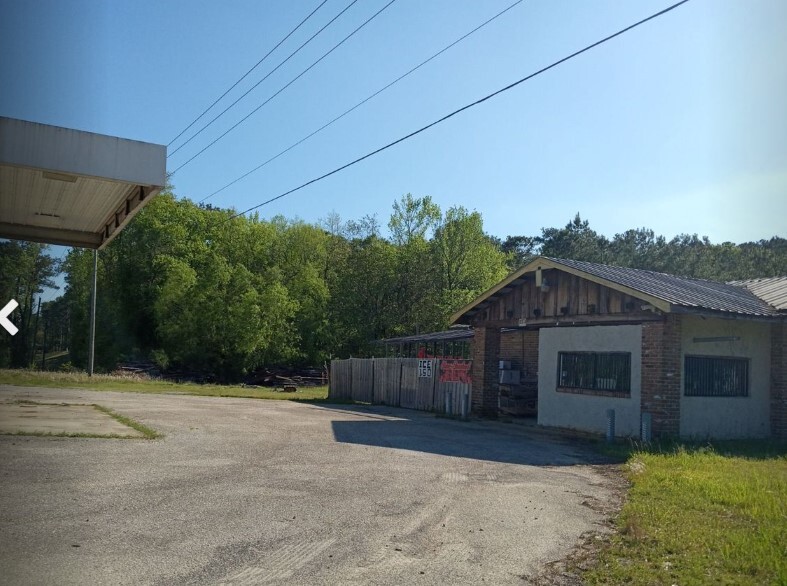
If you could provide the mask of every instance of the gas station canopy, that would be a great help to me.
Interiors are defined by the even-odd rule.
[[[166,146],[159,145],[8,118],[0,117],[0,237],[96,249],[105,247],[146,203],[165,186],[166,180]]]

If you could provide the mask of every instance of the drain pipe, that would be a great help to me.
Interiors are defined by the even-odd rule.
[[[606,438],[607,443],[613,443],[615,436],[615,409],[608,409],[606,412],[607,421],[607,425]]]
[[[652,414],[646,412],[642,413],[641,422],[641,439],[643,442],[650,443],[652,436]]]

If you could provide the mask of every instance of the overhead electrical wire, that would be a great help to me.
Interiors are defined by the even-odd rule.
[[[415,136],[445,121],[462,112],[480,104],[576,57],[667,13],[690,1],[682,0],[614,33],[548,65],[484,97],[466,105],[404,136],[358,158],[318,177],[312,179],[302,184],[243,211],[232,214],[224,221],[229,221],[285,197],[306,187],[340,172],[358,163],[390,148]]]
[[[191,162],[232,131],[267,104],[333,52],[395,2],[397,0],[391,0],[338,43],[320,57],[261,104],[251,111],[244,117],[179,166],[169,175],[173,175],[185,166]]]
[[[214,101],[198,116],[176,136],[167,144],[167,148],[171,145],[187,131],[241,82],[253,71],[258,67],[280,46],[316,13],[328,0],[324,0],[293,29],[271,49],[252,67],[247,71],[220,96]]]
[[[359,0],[353,0],[347,6],[291,53],[275,67],[264,76],[239,97],[179,146],[166,156],[168,158],[173,155],[189,143],[222,116],[236,105],[263,82],[305,47],[355,4]]]
[[[265,161],[202,199],[197,203],[202,203],[233,185],[257,171],[338,121],[416,71],[439,56],[498,18],[525,0],[518,0],[487,20],[420,63],[369,96],[345,111],[322,126]]]

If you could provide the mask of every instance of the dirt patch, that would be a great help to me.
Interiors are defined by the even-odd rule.
[[[616,531],[615,518],[624,504],[630,484],[623,474],[623,464],[595,466],[596,471],[607,479],[610,492],[609,500],[603,501],[590,497],[585,499],[582,504],[604,515],[600,529],[584,533],[575,547],[567,557],[546,564],[544,570],[534,578],[524,578],[525,583],[535,586],[581,586],[585,584],[583,574],[597,564],[600,551],[608,544],[611,537]]]

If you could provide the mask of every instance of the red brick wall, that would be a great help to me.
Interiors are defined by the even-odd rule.
[[[778,439],[787,439],[787,322],[771,324],[771,397],[770,402],[771,424],[771,436]]]
[[[534,376],[538,374],[538,363],[539,357],[538,353],[539,347],[539,330],[526,330],[522,332],[523,338],[523,374],[530,376]]]
[[[511,361],[513,369],[522,369],[523,345],[523,338],[521,330],[506,332],[501,333],[500,352],[500,360]]]
[[[476,326],[474,332],[472,377],[472,390],[471,401],[473,414],[492,417],[497,416],[498,404],[498,372],[501,336],[499,328]]]
[[[518,330],[514,331],[501,333],[500,352],[500,360],[511,361],[513,369],[520,370],[523,376],[536,376],[538,369],[538,330]]]
[[[642,323],[642,354],[641,411],[651,413],[653,420],[653,437],[676,436],[680,433],[681,365],[681,324],[679,315],[667,314],[663,321]]]

